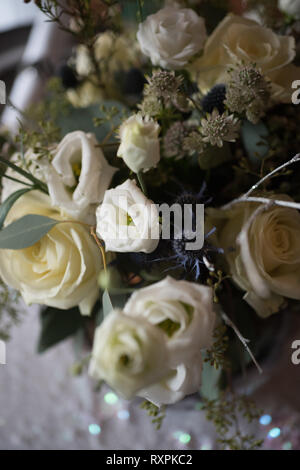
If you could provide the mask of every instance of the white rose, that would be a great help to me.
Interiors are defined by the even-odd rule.
[[[159,242],[159,235],[160,231],[158,210],[153,202],[145,197],[141,190],[137,186],[135,180],[127,180],[126,182],[116,187],[105,192],[103,203],[98,208],[96,212],[97,226],[97,235],[104,240],[107,251],[122,252],[139,252],[150,253],[155,250]]]
[[[191,64],[191,71],[202,93],[206,93],[217,83],[228,83],[230,76],[228,72],[230,65],[234,66],[238,63],[255,64],[272,83],[272,96],[278,101],[291,103],[292,83],[299,75],[299,68],[292,64],[296,55],[295,46],[295,39],[291,36],[280,35],[252,20],[233,14],[228,14],[220,23],[207,40],[203,55]]]
[[[184,362],[192,356],[199,353],[201,349],[210,347],[212,340],[212,336],[215,320],[215,314],[213,310],[213,297],[211,288],[200,284],[184,281],[178,281],[169,276],[163,280],[148,287],[140,289],[134,292],[124,307],[124,312],[128,315],[135,317],[142,317],[151,323],[159,327],[165,332],[170,351],[172,351],[171,363],[177,366],[179,361]]]
[[[95,332],[94,342],[89,372],[92,377],[98,380],[104,380],[124,397],[130,399],[141,389],[160,380],[166,372],[168,365],[168,354],[163,333],[155,327],[142,318],[132,319],[119,310],[115,310],[109,314]]]
[[[181,400],[186,396],[190,395],[199,391],[200,390],[202,374],[202,358],[200,353],[190,359],[187,364],[182,363],[175,368],[170,370],[165,378],[160,382],[141,390],[138,395],[153,403],[157,406],[174,404]]]
[[[99,289],[97,283],[97,278],[102,268],[102,260],[98,249],[88,230],[84,226],[74,223],[62,223],[56,225],[49,233],[31,247],[20,250],[0,250],[0,275],[6,283],[21,292],[26,304],[36,303],[63,309],[68,309],[78,305],[82,314],[90,314],[93,307],[99,295]],[[37,214],[50,217],[59,220],[66,220],[58,209],[52,207],[50,197],[38,191],[33,191],[21,197],[10,210],[6,219],[6,225],[28,214]]]
[[[135,114],[126,120],[120,127],[119,132],[121,143],[117,155],[122,158],[126,164],[133,172],[137,173],[141,171],[146,171],[151,168],[156,167],[160,159],[160,145],[158,135],[159,137],[160,128],[159,124],[152,119],[148,117],[143,118],[140,114]]]
[[[183,281],[178,281],[170,277],[168,277],[162,281],[151,286],[136,291],[127,302],[124,308],[124,313],[136,319],[143,318],[164,332],[169,354],[169,368],[162,380],[140,391],[139,395],[158,405],[175,403],[186,396],[199,390],[201,382],[202,361],[201,350],[209,347],[212,342],[212,336],[215,320],[215,314],[213,310],[213,297],[211,288],[194,283]]]
[[[279,0],[279,9],[288,14],[297,18],[300,18],[300,0]]]
[[[265,317],[277,312],[283,304],[284,297],[300,300],[300,292],[299,288],[300,278],[300,213],[295,209],[276,206],[254,215],[260,205],[253,203],[241,203],[228,210],[208,209],[207,214],[207,221],[217,227],[215,243],[219,248],[223,248],[228,262],[231,274],[234,280],[246,293],[244,298],[256,311],[260,316]],[[287,195],[276,195],[276,199],[291,201]]]
[[[149,56],[153,65],[158,65],[164,68],[171,69],[179,69],[184,67],[192,56],[199,52],[203,47],[206,36],[205,21],[200,17],[191,9],[182,9],[175,7],[167,6],[156,13],[147,17],[145,21],[139,25],[137,36],[142,52],[147,56]]]
[[[46,166],[45,171],[49,192],[53,205],[61,208],[67,212],[70,216],[83,221],[92,225],[95,223],[95,213],[96,205],[101,202],[116,170],[108,164],[102,152],[101,148],[97,147],[97,140],[93,134],[87,134],[81,131],[76,131],[66,135],[57,147],[51,164]]]

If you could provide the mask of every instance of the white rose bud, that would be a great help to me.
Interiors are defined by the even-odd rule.
[[[51,164],[45,167],[45,172],[50,196],[53,205],[59,207],[71,216],[90,224],[95,224],[95,211],[96,207],[103,199],[105,191],[109,186],[116,169],[110,166],[106,160],[101,149],[97,147],[98,143],[94,135],[85,133],[81,131],[76,131],[66,135],[57,147]]]
[[[98,380],[104,380],[125,398],[130,399],[141,389],[160,380],[167,371],[168,363],[168,354],[164,338],[163,332],[152,325],[142,318],[136,319],[132,319],[119,310],[115,310],[108,315],[100,326],[96,329],[89,372],[92,377]]]
[[[119,132],[121,143],[117,155],[122,158],[128,167],[135,173],[148,170],[151,168],[156,167],[160,159],[160,148],[159,137],[160,128],[159,124],[149,117],[143,117],[139,114],[134,114],[121,125]]]
[[[97,233],[100,238],[104,240],[107,251],[120,252],[139,252],[150,253],[154,251],[158,245],[160,230],[158,210],[153,202],[145,197],[141,190],[137,186],[135,180],[127,180],[125,183],[105,192],[103,203],[98,208],[96,212],[97,226]]]
[[[201,350],[209,347],[212,342],[212,336],[215,320],[215,314],[213,310],[213,297],[211,288],[194,283],[183,281],[178,281],[170,277],[168,277],[162,281],[137,291],[133,294],[124,307],[124,313],[136,319],[143,318],[164,332],[169,354],[169,368],[162,380],[140,391],[139,395],[159,406],[163,404],[172,404],[199,390],[201,383],[202,360],[201,355]]]
[[[201,349],[211,347],[212,336],[215,320],[215,314],[213,310],[213,297],[211,288],[195,283],[184,281],[178,281],[169,276],[163,280],[148,287],[140,289],[134,292],[124,307],[124,312],[128,315],[136,317],[142,317],[151,323],[159,327],[165,332],[169,347],[173,355],[170,361],[177,366],[178,361],[184,361],[199,352]]]
[[[289,15],[293,16],[298,19],[299,17],[300,19],[300,0],[279,0],[279,9],[285,13],[286,13]]]
[[[192,57],[202,49],[206,38],[206,31],[204,19],[200,17],[191,9],[182,9],[175,7],[168,6],[160,10],[155,14],[148,16],[144,22],[139,25],[137,36],[142,52],[151,59],[152,65],[158,65],[164,68],[177,70],[184,67]]]

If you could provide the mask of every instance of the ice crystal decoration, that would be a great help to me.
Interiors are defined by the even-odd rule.
[[[174,157],[177,159],[183,158],[186,153],[183,146],[185,139],[189,134],[189,130],[185,124],[179,121],[173,124],[168,130],[163,140],[163,144],[164,152],[165,156],[169,158]]]
[[[226,98],[225,104],[231,112],[241,113],[245,113],[248,120],[255,124],[264,116],[271,96],[269,83],[254,65],[248,66],[241,66],[238,68],[230,71],[231,79],[227,87]]]
[[[238,136],[238,132],[240,127],[240,122],[238,118],[231,114],[225,113],[222,115],[219,114],[218,110],[215,109],[211,115],[207,114],[207,117],[201,120],[201,133],[203,137],[203,142],[207,143],[213,146],[217,146],[221,148],[223,145],[224,141],[229,142],[234,142]]]

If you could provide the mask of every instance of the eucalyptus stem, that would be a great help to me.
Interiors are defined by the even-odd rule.
[[[138,172],[137,174],[137,178],[141,188],[145,196],[147,196],[147,189],[145,184],[144,179],[141,172]]]
[[[49,194],[48,191],[47,185],[42,182],[29,173],[5,158],[1,156],[0,157],[0,162],[4,164],[8,167],[12,169],[36,185],[38,189],[47,194]]]
[[[143,0],[137,0],[138,15],[136,16],[138,16],[138,20],[139,22],[143,22]]]
[[[1,178],[5,178],[20,184],[30,187],[34,189],[34,185],[31,184],[17,179],[13,177],[9,176],[5,174],[3,174],[2,173]]]

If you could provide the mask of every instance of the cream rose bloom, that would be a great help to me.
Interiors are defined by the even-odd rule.
[[[228,262],[231,274],[236,284],[246,291],[245,299],[256,311],[261,317],[267,317],[279,310],[285,297],[300,300],[300,215],[298,210],[276,206],[252,216],[260,205],[248,202],[239,204],[229,210],[208,209],[207,214],[207,222],[215,226],[217,238],[215,242],[218,247],[223,248]],[[276,199],[290,201],[290,197],[283,195],[276,195]]]
[[[167,371],[168,363],[168,353],[164,339],[163,332],[142,318],[131,318],[119,310],[115,310],[108,315],[103,322],[97,329],[95,333],[92,355],[89,370],[90,375],[97,380],[104,380],[114,389],[127,399],[131,399],[141,389],[160,380]]]
[[[85,133],[81,131],[75,131],[66,135],[55,150],[53,159],[51,163],[45,166],[45,175],[52,204],[61,208],[72,217],[83,221],[92,225],[95,223],[95,213],[97,205],[103,200],[104,194],[111,182],[113,175],[117,170],[109,165],[104,156],[101,148],[97,147],[98,143],[94,135]]]
[[[279,0],[279,9],[286,13],[297,18],[300,18],[300,0]]]
[[[78,305],[81,313],[85,315],[90,314],[99,294],[99,289],[97,283],[97,278],[102,268],[102,261],[97,247],[88,231],[84,226],[74,223],[63,223],[57,225],[37,243],[28,248],[20,250],[0,250],[0,274],[5,283],[19,291],[27,304],[35,303],[64,309],[68,309]],[[6,219],[6,225],[28,214],[37,214],[50,217],[60,221],[68,218],[56,208],[51,207],[51,202],[49,197],[38,191],[33,191],[21,197],[10,210]]]
[[[213,297],[211,288],[201,285],[184,281],[178,281],[170,277],[168,277],[162,281],[145,288],[135,291],[124,307],[125,314],[136,319],[143,318],[164,332],[165,340],[169,353],[169,365],[168,370],[162,380],[143,389],[138,394],[159,406],[163,404],[172,404],[182,399],[187,395],[197,392],[201,384],[202,363],[201,350],[210,347],[212,340],[212,335],[215,322],[215,314],[213,310]]]
[[[229,66],[242,62],[247,64],[254,63],[271,82],[273,87],[273,99],[284,102],[291,102],[292,90],[291,86],[293,81],[299,77],[299,69],[290,63],[295,59],[295,39],[291,36],[284,36],[276,34],[272,30],[262,26],[252,20],[231,14],[228,14],[207,40],[203,56],[196,60],[191,66],[191,70],[202,92],[206,94],[216,83],[227,83],[229,79],[228,70]]]
[[[126,164],[133,172],[137,173],[141,171],[146,171],[151,168],[156,167],[160,159],[160,145],[158,135],[159,137],[160,128],[159,124],[149,117],[143,117],[139,114],[135,114],[126,120],[121,126],[119,130],[119,134],[121,142],[117,155],[122,158]]]
[[[105,192],[103,203],[98,208],[96,212],[97,226],[96,230],[99,237],[104,240],[107,251],[118,252],[139,252],[150,253],[155,250],[159,242],[160,230],[158,210],[153,202],[145,197],[141,190],[137,186],[135,180],[127,180],[122,184]]]
[[[199,52],[203,47],[206,36],[206,31],[204,19],[198,16],[194,10],[185,8],[181,9],[175,6],[167,6],[156,13],[148,16],[144,22],[139,24],[139,29],[137,34],[137,38],[143,53],[150,58],[153,65],[158,65],[164,68],[177,70],[184,67],[192,56]]]

